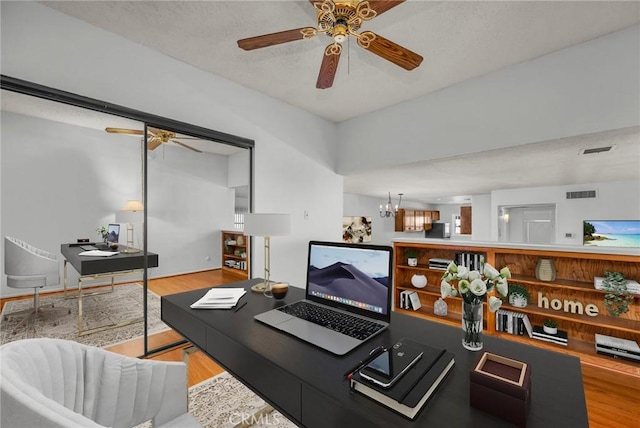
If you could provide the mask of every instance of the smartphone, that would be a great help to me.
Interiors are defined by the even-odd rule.
[[[359,371],[361,377],[384,388],[389,388],[408,370],[420,359],[423,354],[419,349],[398,342],[389,349],[386,350]]]

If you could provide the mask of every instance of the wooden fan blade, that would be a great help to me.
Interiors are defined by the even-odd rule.
[[[162,143],[162,140],[158,138],[153,138],[148,141],[147,148],[149,150],[154,150],[159,147]]]
[[[143,135],[145,131],[141,130],[128,129],[107,127],[105,130],[106,132],[111,133],[127,134],[134,135]]]
[[[342,48],[340,44],[334,43],[326,47],[317,81],[316,88],[321,89],[330,88],[333,84],[339,61]]]
[[[365,49],[407,70],[411,70],[419,66],[423,60],[423,57],[383,37],[369,31],[367,31],[360,34],[358,40],[358,44]]]
[[[311,27],[305,27],[303,28],[295,29],[263,35],[239,40],[237,42],[239,47],[245,50],[252,50],[271,46],[293,41],[303,39],[304,37],[304,30],[315,32],[315,30]]]
[[[203,152],[199,150],[183,143],[177,140],[172,139],[171,141],[181,146],[198,153],[202,153]]]
[[[404,2],[406,0],[368,0],[370,8],[376,11],[376,16],[379,15]]]

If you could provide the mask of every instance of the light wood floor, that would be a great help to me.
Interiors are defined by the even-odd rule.
[[[219,270],[213,270],[198,273],[174,276],[169,278],[151,279],[148,284],[149,290],[160,296],[215,286],[239,281],[239,277]],[[225,371],[200,351],[185,354],[188,361],[188,385],[192,386],[220,373]],[[106,349],[128,356],[138,356],[144,354],[144,345],[142,339],[126,342]],[[184,338],[172,330],[172,331],[160,333],[149,337],[148,349],[152,349],[181,340]],[[154,355],[148,358],[164,361],[182,361],[185,357],[184,350],[190,346],[186,345]]]
[[[637,427],[640,420],[640,386],[626,378],[613,374],[609,371],[583,365],[583,377],[590,427],[615,428]],[[174,293],[213,286],[238,281],[238,277],[218,270],[210,271],[167,278],[149,280],[149,287],[153,292],[161,296]],[[193,385],[220,373],[224,370],[202,353],[197,351],[188,356],[189,366],[189,386]],[[143,355],[143,344],[141,340],[136,340],[108,348],[112,351],[131,356]],[[182,338],[176,333],[172,331],[150,337],[149,346],[151,350],[159,344],[165,344]],[[182,361],[184,346],[154,355],[152,359],[167,361]]]

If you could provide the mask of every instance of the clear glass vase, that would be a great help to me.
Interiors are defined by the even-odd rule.
[[[463,302],[462,325],[462,344],[464,348],[473,351],[477,351],[483,349],[483,339],[482,335],[483,329],[483,306],[481,302],[476,304]]]

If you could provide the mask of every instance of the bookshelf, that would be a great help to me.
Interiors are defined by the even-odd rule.
[[[487,262],[499,269],[507,265],[512,273],[511,283],[518,283],[527,288],[531,297],[530,303],[524,308],[513,307],[506,301],[501,308],[516,312],[526,313],[532,325],[541,325],[544,318],[552,318],[558,322],[558,329],[568,332],[569,342],[567,347],[532,339],[528,335],[520,336],[498,331],[495,327],[495,314],[484,308],[484,333],[576,356],[585,364],[632,376],[640,382],[640,364],[597,354],[595,350],[595,333],[632,340],[640,344],[640,295],[635,293],[628,312],[619,317],[610,317],[604,305],[605,292],[594,287],[594,276],[603,277],[605,271],[617,271],[623,273],[625,278],[640,281],[640,252],[631,250],[626,253],[613,249],[591,248],[568,248],[556,249],[551,246],[516,245],[508,248],[504,243],[467,243],[452,241],[417,240],[394,242],[394,310],[404,313],[459,327],[461,320],[461,298],[447,298],[448,314],[445,318],[433,313],[433,304],[440,296],[440,284],[443,270],[429,267],[429,259],[435,258],[455,260],[458,253],[483,254]],[[541,257],[553,260],[556,270],[556,279],[550,282],[538,280],[535,275],[536,264]],[[416,290],[423,306],[416,311],[401,309],[399,305],[399,294],[406,289]],[[411,285],[411,278],[415,273],[427,276],[428,284],[425,288],[417,289]],[[418,266],[408,266],[404,252],[409,248],[418,250]],[[596,305],[598,312],[597,316],[591,316],[574,308],[576,301],[584,307],[588,304]],[[546,306],[547,301],[554,301],[556,309],[551,305]]]
[[[222,230],[221,237],[221,262],[222,270],[236,275],[240,278],[245,279],[249,279],[249,265],[250,261],[249,238],[240,231],[234,231]]]

